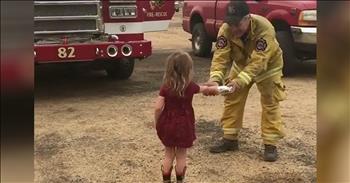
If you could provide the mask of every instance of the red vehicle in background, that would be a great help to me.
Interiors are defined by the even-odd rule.
[[[283,51],[284,63],[284,74],[286,75],[294,73],[298,62],[308,59],[315,59],[316,55],[317,29],[316,0],[304,1],[284,1],[262,0],[256,0],[254,1],[247,1],[251,11],[251,13],[260,15],[266,17],[274,25],[276,32],[276,36]],[[211,53],[212,43],[216,41],[216,36],[226,14],[226,8],[229,2],[228,0],[191,1],[185,0],[183,8],[183,30],[192,34],[192,48],[195,55],[200,56],[207,56]]]
[[[147,1],[139,0],[75,0],[71,1],[34,1],[34,59],[36,64],[59,63],[70,63],[93,62],[100,66],[107,71],[108,75],[120,79],[126,79],[130,77],[133,71],[135,59],[144,59],[152,54],[152,50],[151,41],[144,39],[144,32],[167,30],[170,21],[175,12],[174,1],[156,0]]]

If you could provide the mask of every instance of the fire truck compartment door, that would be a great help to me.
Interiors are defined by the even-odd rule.
[[[143,27],[144,32],[149,32],[167,30],[171,20],[175,12],[175,1],[173,0],[151,0],[149,1],[141,1],[143,4],[143,8],[142,10],[144,14],[144,18]]]

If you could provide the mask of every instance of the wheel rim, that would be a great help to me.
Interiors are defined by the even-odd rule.
[[[195,44],[194,45],[196,50],[200,50],[200,37],[198,34],[195,38],[194,42]]]

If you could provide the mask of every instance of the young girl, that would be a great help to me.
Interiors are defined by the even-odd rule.
[[[217,87],[199,86],[192,81],[193,75],[193,62],[189,54],[181,50],[170,55],[167,60],[167,64],[162,86],[161,87],[158,98],[156,99],[155,114],[155,118],[157,134],[161,141],[165,147],[165,156],[162,165],[163,182],[171,182],[171,174],[173,167],[173,162],[176,158],[176,164],[175,168],[176,176],[176,180],[178,183],[183,182],[186,169],[186,150],[193,145],[193,141],[196,139],[195,132],[195,119],[192,104],[193,95],[197,93],[204,92],[217,91]]]

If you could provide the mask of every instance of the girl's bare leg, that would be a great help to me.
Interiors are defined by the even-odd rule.
[[[162,164],[164,173],[168,173],[170,171],[173,164],[173,162],[175,158],[175,147],[165,147],[165,156]]]
[[[184,169],[186,166],[187,149],[188,148],[177,148],[176,151],[176,169],[175,169],[177,174],[182,174],[184,170]]]

